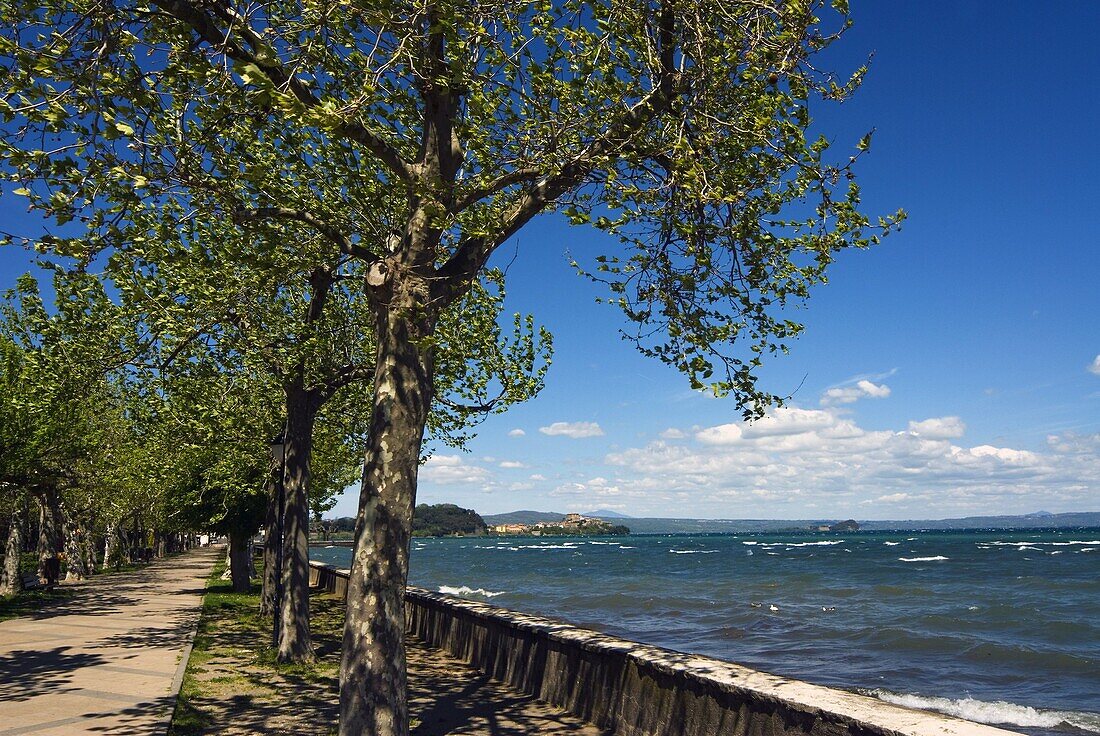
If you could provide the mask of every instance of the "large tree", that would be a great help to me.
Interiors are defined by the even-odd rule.
[[[684,371],[692,385],[731,395],[750,417],[778,398],[757,386],[755,368],[801,329],[786,309],[806,297],[840,249],[867,246],[896,222],[863,216],[851,168],[869,139],[836,156],[826,139],[809,135],[811,102],[845,99],[858,85],[863,69],[841,79],[819,69],[816,54],[839,37],[848,23],[846,3],[805,0],[542,0],[538,2],[277,2],[253,4],[196,0],[150,0],[146,3],[11,0],[5,8],[0,55],[6,59],[4,111],[11,134],[0,147],[0,160],[31,205],[66,222],[85,217],[88,235],[54,238],[53,249],[91,259],[101,248],[136,249],[150,235],[139,214],[150,207],[174,211],[180,224],[195,214],[195,174],[211,197],[204,204],[243,229],[281,222],[326,240],[362,266],[375,348],[373,391],[341,670],[341,733],[406,734],[403,593],[422,439],[433,404],[438,403],[439,343],[444,315],[470,293],[498,248],[540,213],[557,210],[614,235],[607,255],[582,254],[581,267],[605,283],[635,329],[628,333],[642,351]],[[271,156],[251,157],[230,144],[248,132],[270,143]],[[384,206],[363,206],[384,192]]]

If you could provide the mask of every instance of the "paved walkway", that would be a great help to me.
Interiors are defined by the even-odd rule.
[[[167,729],[198,619],[205,582],[217,557],[225,551],[208,547],[156,562],[135,572],[99,576],[64,587],[74,590],[73,597],[48,604],[32,616],[0,622],[0,736],[82,734],[163,734]]]

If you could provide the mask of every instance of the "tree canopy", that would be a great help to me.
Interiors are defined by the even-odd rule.
[[[179,242],[177,259],[255,264],[262,275],[302,266],[310,279],[347,277],[361,284],[375,359],[341,677],[341,733],[407,734],[402,604],[422,442],[436,407],[468,417],[532,395],[542,380],[533,323],[516,318],[516,341],[484,340],[496,316],[465,301],[499,279],[488,266],[498,248],[541,213],[555,212],[611,235],[606,253],[576,253],[578,269],[603,283],[628,322],[623,334],[643,352],[683,372],[692,386],[731,396],[749,418],[781,399],[757,384],[759,366],[802,330],[789,311],[807,298],[839,251],[871,245],[897,225],[902,215],[873,219],[864,213],[853,167],[870,145],[870,134],[838,148],[812,130],[811,107],[852,95],[866,69],[838,75],[821,67],[821,53],[851,25],[846,0],[540,0],[536,2],[269,2],[9,0],[0,11],[0,57],[4,88],[0,111],[9,134],[0,143],[0,170],[32,208],[58,224],[40,246],[86,265],[107,258],[123,276],[141,268],[149,248]],[[240,254],[210,251],[224,244]]]

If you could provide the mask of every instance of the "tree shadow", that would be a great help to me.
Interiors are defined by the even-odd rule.
[[[0,703],[24,701],[39,695],[62,693],[63,688],[70,680],[71,674],[76,670],[101,664],[107,660],[97,654],[67,651],[70,647],[62,646],[47,650],[12,650],[0,655]]]
[[[540,736],[574,734],[581,736],[597,736],[610,733],[529,695],[521,693],[460,662],[441,650],[432,649],[410,636],[408,644],[409,682],[408,692],[410,716],[419,722],[411,730],[411,736],[475,735],[482,736]]]

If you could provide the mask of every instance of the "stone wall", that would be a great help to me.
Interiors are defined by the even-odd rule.
[[[411,587],[405,598],[409,633],[523,692],[565,709],[620,736],[949,736],[1007,736],[1010,732],[946,716],[894,706],[876,699],[764,673],[719,660],[667,650],[609,636],[556,621]],[[312,563],[311,583],[346,596],[347,571]]]

